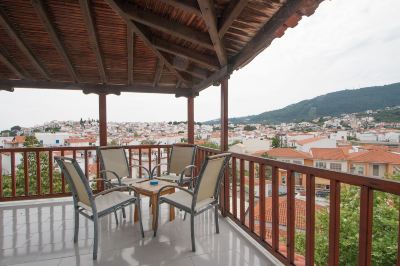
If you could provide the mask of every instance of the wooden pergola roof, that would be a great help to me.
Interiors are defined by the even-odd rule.
[[[179,96],[192,96],[211,85],[215,84],[249,62],[275,39],[281,37],[288,27],[294,27],[304,15],[311,15],[322,0],[174,0],[0,0],[0,90],[11,90],[15,87],[73,89],[81,90],[85,93],[111,93],[118,94],[123,91],[140,92],[170,93]]]

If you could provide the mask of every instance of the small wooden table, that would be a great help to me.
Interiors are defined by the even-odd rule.
[[[150,180],[145,180],[147,181],[143,181],[132,184],[132,186],[138,190],[139,194],[144,195],[150,197],[150,203],[151,201],[153,219],[152,221],[152,225],[153,231],[155,228],[156,217],[157,199],[157,194],[161,188],[167,185],[171,185],[173,183],[160,180],[158,180],[158,185],[150,185]],[[175,218],[175,212],[174,207],[170,204],[169,217],[170,221],[173,221]],[[173,188],[168,188],[162,191],[161,195],[171,194],[175,192],[175,188],[171,187]],[[137,208],[135,208],[135,212],[134,219],[135,223],[138,219],[138,217]]]

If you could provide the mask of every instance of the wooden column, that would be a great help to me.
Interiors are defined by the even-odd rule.
[[[192,96],[188,97],[188,104],[187,108],[188,116],[188,143],[193,144],[194,144],[194,97],[190,97]]]
[[[106,98],[106,94],[102,93],[100,93],[99,96],[99,130],[100,142],[100,146],[106,146],[107,144],[107,117]]]
[[[221,140],[220,147],[221,151],[227,151],[228,149],[228,78],[225,78],[221,83],[221,122],[220,126],[221,130]]]

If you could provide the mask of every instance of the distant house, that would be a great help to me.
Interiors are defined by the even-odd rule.
[[[67,138],[69,139],[65,139],[65,146],[83,147],[84,146],[92,146],[96,145],[96,139],[94,138]]]
[[[314,138],[310,138],[302,140],[296,141],[296,148],[301,151],[305,152],[309,152],[313,148],[335,148],[336,146],[336,140],[325,137],[316,137]]]
[[[11,141],[9,140],[5,140],[3,145],[5,149],[6,148],[18,148],[23,147],[23,145],[25,141],[26,137],[24,136],[15,136]]]

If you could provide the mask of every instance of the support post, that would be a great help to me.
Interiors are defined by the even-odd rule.
[[[222,80],[221,85],[221,116],[220,120],[221,136],[220,151],[224,152],[228,151],[228,76]],[[223,189],[221,195],[221,212],[224,217],[226,217],[229,210],[229,165],[225,171],[223,186]]]
[[[102,93],[100,93],[99,96],[99,132],[100,142],[100,146],[106,146],[107,144],[107,117],[106,94]]]
[[[188,116],[188,124],[187,128],[188,132],[188,143],[190,144],[194,144],[194,97],[190,96],[188,98],[188,104],[187,108]]]

